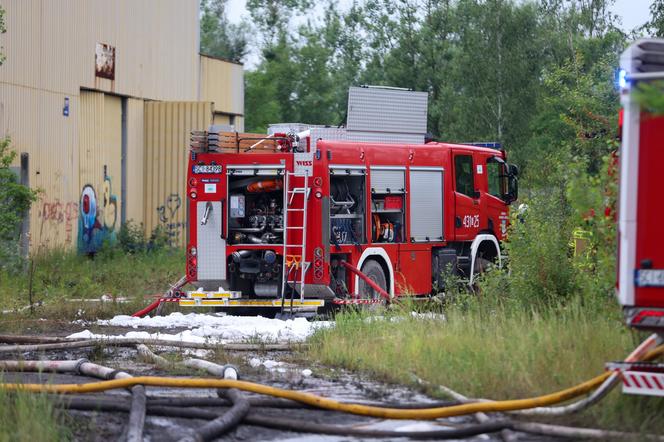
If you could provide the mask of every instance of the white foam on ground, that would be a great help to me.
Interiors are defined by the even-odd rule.
[[[189,328],[179,333],[171,334],[158,332],[152,333],[145,331],[129,332],[123,335],[94,334],[88,330],[72,334],[68,338],[99,339],[129,338],[136,339],[160,339],[176,341],[200,343],[212,343],[245,342],[251,340],[257,340],[269,342],[302,342],[318,329],[332,326],[334,322],[324,321],[309,322],[304,317],[286,320],[264,318],[260,316],[251,317],[223,315],[211,315],[196,313],[183,314],[179,312],[174,312],[167,316],[146,317],[142,318],[120,315],[108,320],[98,320],[97,325],[139,328],[143,327],[150,328]]]

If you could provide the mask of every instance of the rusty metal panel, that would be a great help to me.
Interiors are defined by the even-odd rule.
[[[145,102],[145,157],[144,180],[145,198],[144,205],[145,227],[148,234],[158,227],[165,230],[172,245],[184,246],[186,238],[185,232],[187,217],[186,204],[187,200],[186,189],[186,171],[189,140],[191,131],[196,130],[206,130],[213,121],[213,106],[211,102]]]
[[[244,115],[244,91],[243,68],[241,64],[201,55],[200,59],[201,91],[200,101],[213,101],[216,113],[217,112],[239,115]]]
[[[145,180],[143,175],[145,166],[144,160],[145,156],[144,137],[144,101],[139,99],[127,99],[127,160],[126,179],[127,189],[125,202],[127,213],[126,219],[134,222],[137,224],[144,224],[144,184]]]

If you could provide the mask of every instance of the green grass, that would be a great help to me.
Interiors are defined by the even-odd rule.
[[[0,442],[33,442],[62,441],[71,439],[71,434],[67,429],[64,414],[55,408],[50,399],[42,394],[18,393],[9,393],[0,389]]]
[[[94,319],[120,313],[129,313],[146,304],[146,296],[162,293],[184,273],[184,253],[179,250],[165,248],[156,251],[129,254],[117,249],[106,249],[96,255],[94,259],[79,255],[72,251],[53,250],[35,257],[32,281],[33,302],[44,301],[44,306],[38,308],[35,317],[42,318],[59,319],[70,321],[77,318],[86,319]],[[0,271],[0,308],[4,310],[18,308],[29,304],[30,271],[30,262],[26,271],[12,274]],[[132,301],[128,303],[88,303],[84,306],[78,303],[63,302],[67,298],[98,298],[103,295],[128,298]],[[13,328],[12,323],[24,324],[31,318],[30,311],[19,314],[4,315],[0,329]]]
[[[610,300],[588,306],[577,300],[571,300],[566,306],[552,307],[538,312],[497,306],[489,308],[475,301],[467,301],[463,307],[451,307],[445,314],[446,320],[412,318],[407,307],[387,314],[387,320],[367,320],[367,313],[350,312],[338,315],[336,327],[319,331],[311,338],[309,356],[325,364],[363,372],[389,382],[415,385],[414,375],[435,385],[445,385],[467,396],[497,399],[523,398],[555,391],[574,385],[602,373],[605,362],[624,358],[641,339],[627,330],[622,323],[619,310]],[[664,432],[664,400],[639,397],[627,397],[615,391],[601,403],[588,411],[564,421],[615,428]]]

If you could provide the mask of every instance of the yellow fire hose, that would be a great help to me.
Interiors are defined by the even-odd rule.
[[[420,420],[456,416],[480,412],[501,412],[545,406],[563,402],[589,392],[601,385],[613,372],[608,372],[570,388],[546,395],[526,399],[471,403],[446,407],[423,409],[397,409],[344,403],[307,393],[282,389],[244,381],[220,379],[191,379],[145,376],[81,384],[40,384],[0,383],[0,388],[8,390],[16,390],[32,392],[59,393],[90,393],[122,388],[127,388],[137,385],[180,388],[234,388],[245,391],[293,400],[315,407],[359,415],[391,419],[409,419]],[[664,353],[664,344],[645,355],[644,360],[654,359]]]

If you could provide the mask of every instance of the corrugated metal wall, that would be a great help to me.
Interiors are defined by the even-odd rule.
[[[30,165],[29,180],[32,187],[40,190],[39,201],[33,204],[30,214],[31,238],[33,249],[41,244],[45,247],[52,247],[66,244],[71,245],[75,242],[76,229],[78,177],[72,170],[78,170],[78,123],[76,118],[64,117],[62,111],[64,95],[30,88],[16,88],[11,85],[0,83],[0,136],[10,136],[12,148],[19,153],[28,153]],[[79,104],[78,97],[70,97],[70,109],[77,112]]]
[[[64,246],[90,247],[120,227],[122,201],[122,102],[126,100],[126,184],[125,219],[143,223],[149,231],[160,224],[171,230],[177,244],[183,244],[185,167],[189,130],[206,129],[212,118],[213,107],[226,114],[243,115],[244,98],[242,66],[214,59],[200,60],[198,52],[198,0],[0,0],[5,12],[7,33],[2,36],[2,46],[7,59],[0,69],[0,136],[11,135],[14,150],[30,154],[30,185],[41,190],[40,199],[31,210],[31,250]],[[95,43],[105,43],[116,47],[115,81],[95,77]],[[156,103],[144,104],[144,100],[184,101],[188,103]],[[236,127],[242,131],[243,117],[235,116]],[[93,190],[96,204],[92,212],[89,198]],[[200,75],[204,64],[207,74]],[[190,103],[202,99],[205,103]]]
[[[139,224],[144,222],[144,157],[145,153],[144,146],[144,101],[137,99],[127,99],[127,162],[126,177],[127,190],[126,203],[126,220],[130,220]]]
[[[213,104],[208,102],[145,102],[145,185],[145,226],[148,233],[159,227],[163,228],[168,234],[172,244],[183,246],[186,239],[185,232],[187,217],[185,204],[187,200],[186,187],[187,148],[192,130],[206,130],[212,122]]]
[[[105,240],[113,240],[120,227],[121,193],[122,170],[121,165],[121,130],[122,115],[121,98],[93,91],[81,91],[80,141],[79,146],[79,185],[81,197],[79,201],[79,228],[77,238],[78,249],[83,252],[92,252],[97,250]]]
[[[203,101],[210,101],[214,103],[215,112],[229,114],[240,115],[244,115],[244,98],[243,65],[205,56],[200,56],[201,92],[199,99]],[[243,127],[238,130],[242,131]]]
[[[118,94],[161,100],[197,100],[199,73],[198,46],[198,0],[58,0],[2,0],[1,4],[6,11],[7,31],[3,38],[7,59],[2,69],[3,82],[78,96],[79,87],[101,90]],[[104,43],[116,47],[115,81],[95,77],[95,43]]]

